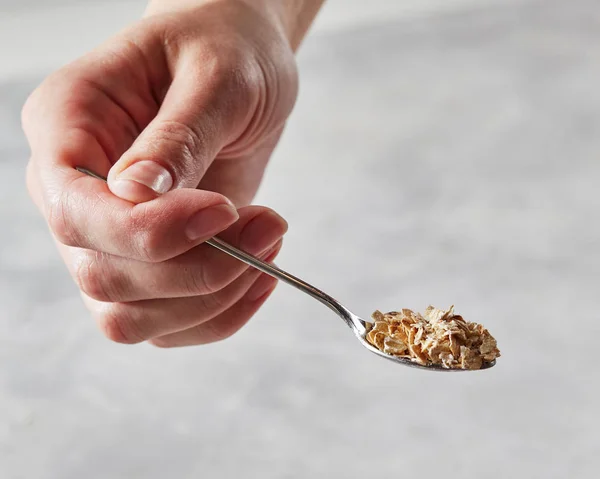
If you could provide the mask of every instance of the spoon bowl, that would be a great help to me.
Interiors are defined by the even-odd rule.
[[[455,372],[474,371],[470,370],[457,368],[451,369],[436,364],[424,365],[415,362],[410,359],[387,354],[372,345],[366,338],[368,331],[366,321],[352,313],[340,304],[345,311],[343,312],[344,316],[337,310],[333,308],[338,315],[342,316],[346,323],[352,330],[359,341],[363,346],[371,352],[383,358],[408,367],[420,369],[425,369],[430,371]],[[488,369],[496,365],[496,360],[488,362],[484,362],[479,370]]]

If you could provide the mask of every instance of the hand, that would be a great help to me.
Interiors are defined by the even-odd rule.
[[[33,153],[27,169],[28,190],[47,221],[60,252],[83,295],[84,300],[108,338],[121,343],[148,341],[162,347],[201,344],[222,339],[234,333],[253,315],[275,287],[274,280],[202,243],[216,234],[238,247],[269,261],[279,252],[287,224],[275,212],[263,207],[247,206],[256,192],[267,163],[295,101],[297,84],[293,52],[282,28],[274,18],[242,1],[214,0],[210,2],[189,2],[175,11],[149,15],[96,50],[49,77],[31,96],[23,109],[23,125]],[[108,185],[74,170],[77,165],[108,176]]]

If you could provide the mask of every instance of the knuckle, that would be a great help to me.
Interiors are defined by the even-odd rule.
[[[232,92],[243,92],[250,91],[255,84],[254,77],[251,73],[248,60],[244,55],[233,50],[233,52],[227,59],[219,56],[215,57],[214,75],[217,85]]]
[[[200,129],[176,120],[165,120],[160,123],[155,132],[156,141],[167,144],[180,155],[179,160],[186,166],[192,166],[198,157],[202,157],[203,151],[203,146],[206,142],[203,133]],[[177,179],[181,175],[176,175]]]
[[[254,69],[250,67],[250,63],[246,56],[240,53],[234,53],[231,58],[220,60],[216,60],[216,64],[213,71],[213,78],[215,90],[220,97],[225,99],[237,109],[245,111],[250,109],[258,95],[257,94],[260,86],[259,75],[254,73]]]
[[[202,300],[202,311],[208,312],[212,314],[219,313],[226,309],[230,305],[228,300],[232,296],[227,294],[223,291],[213,293],[204,295],[198,297]]]
[[[78,246],[78,238],[74,227],[68,216],[68,201],[66,191],[52,196],[48,199],[46,211],[46,216],[49,227],[55,238],[61,243],[67,246]]]
[[[136,238],[137,249],[142,260],[149,263],[157,263],[163,261],[165,258],[161,252],[159,235],[151,230],[142,230],[135,234]]]
[[[201,265],[199,268],[191,268],[189,269],[184,281],[185,292],[191,296],[202,295],[210,295],[220,290],[222,285],[215,283],[212,276],[208,273],[207,268]]]
[[[26,128],[34,114],[37,108],[39,93],[39,87],[29,95],[21,110],[21,121],[22,125]]]
[[[25,101],[21,110],[21,121],[26,130],[35,123],[39,112],[44,110],[48,102],[51,102],[56,96],[56,91],[65,91],[72,87],[72,77],[67,74],[68,67],[62,67],[57,70],[46,77],[47,78],[33,90]]]
[[[120,344],[136,344],[144,341],[145,339],[137,329],[135,320],[131,314],[130,308],[121,303],[113,303],[100,315],[98,319],[101,330],[107,339]]]
[[[110,285],[115,282],[113,277],[103,264],[102,255],[99,253],[88,251],[83,251],[76,257],[74,268],[74,278],[76,283],[80,290],[93,299],[102,302],[110,302],[117,299],[114,292],[115,288]]]
[[[212,321],[206,324],[210,331],[210,336],[211,342],[216,342],[223,341],[230,338],[240,330],[246,322],[244,321],[239,321],[237,318],[226,321]]]
[[[168,222],[168,218],[164,218],[155,215],[151,216],[146,208],[141,208],[137,210],[136,214],[129,219],[128,229],[131,233],[132,242],[137,253],[140,259],[145,262],[154,263],[162,262],[167,258],[163,247],[165,232],[160,230],[160,225],[164,223]]]
[[[208,86],[213,93],[216,101],[215,108],[221,109],[226,108],[238,111],[245,111],[251,107],[262,82],[261,76],[254,66],[251,51],[245,41],[234,36],[233,38],[219,38],[219,43],[213,42],[203,45],[201,50],[195,54],[202,59],[195,75],[198,79],[199,85]]]

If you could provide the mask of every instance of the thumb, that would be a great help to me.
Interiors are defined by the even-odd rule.
[[[108,177],[108,184],[113,194],[134,203],[149,201],[175,188],[197,188],[204,174],[221,149],[241,135],[249,117],[250,103],[246,93],[228,78],[227,74],[220,74],[205,64],[200,70],[191,68],[183,69],[175,77],[157,115],[144,130],[132,145],[111,168]]]

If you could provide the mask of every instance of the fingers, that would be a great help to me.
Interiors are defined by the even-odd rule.
[[[214,294],[183,298],[163,300],[153,300],[125,303],[104,303],[98,302],[84,295],[84,301],[95,317],[101,329],[108,338],[116,342],[129,344],[136,343],[188,329],[212,319],[231,307],[242,298],[251,293],[261,274],[258,270],[251,268],[228,286]],[[279,248],[264,260],[270,261],[278,254]]]
[[[234,60],[216,56],[210,51],[194,51],[181,54],[175,67],[174,78],[158,113],[133,144],[112,167],[108,176],[108,184],[114,194],[131,202],[138,203],[148,201],[173,189],[183,187],[196,188],[215,157],[223,147],[240,136],[250,119],[250,113],[255,103],[251,87],[252,75],[244,69],[243,63],[233,64]]]
[[[23,127],[35,156],[48,162],[67,145],[72,132],[87,132],[94,142],[101,146],[106,163],[99,163],[88,157],[84,148],[80,153],[79,166],[87,167],[99,173],[106,174],[111,164],[130,147],[134,140],[157,113],[161,96],[170,79],[161,40],[146,29],[137,28],[110,40],[106,44],[48,77],[29,97],[23,109],[22,116]],[[99,166],[106,166],[101,172]]]
[[[154,109],[150,106],[145,110],[141,107],[150,101],[142,97],[128,103],[125,99],[137,80],[129,78],[131,71],[143,71],[142,60],[112,60],[127,55],[120,50],[112,55],[101,54],[93,65],[87,60],[68,69],[53,77],[31,97],[23,111],[23,124],[32,148],[32,157],[28,172],[28,187],[35,202],[45,216],[54,235],[60,243],[143,261],[157,262],[179,255],[227,228],[239,218],[232,204],[222,194],[193,190],[177,190],[144,205],[135,205],[112,194],[105,184],[73,169],[80,166],[105,175],[110,166],[129,146],[133,140],[136,125],[142,127]],[[109,81],[112,75],[121,78],[122,82]]]
[[[239,276],[247,269],[247,265],[209,245],[204,244],[196,247],[184,254],[160,263],[150,263],[135,261],[86,250],[62,247],[61,251],[70,272],[81,290],[94,299],[106,302],[125,302],[163,298],[174,298],[209,294],[219,291]],[[262,207],[253,206],[240,209],[240,220],[219,236],[231,244],[251,254],[259,256],[267,254],[276,247],[287,230],[287,222],[272,210]]]
[[[220,341],[229,338],[244,326],[260,308],[272,293],[277,285],[277,281],[269,276],[261,274],[259,278],[240,300],[228,309],[209,321],[205,321],[186,330],[173,333],[152,339],[150,343],[158,347],[166,348],[199,345]]]

